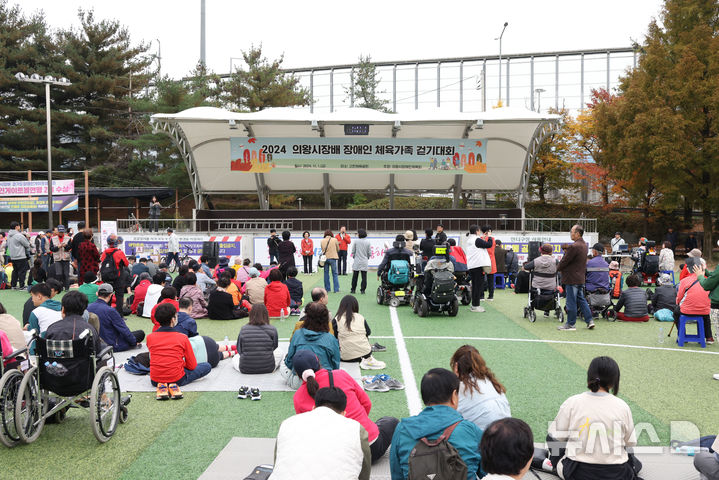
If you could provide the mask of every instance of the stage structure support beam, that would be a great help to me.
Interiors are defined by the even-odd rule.
[[[329,178],[329,173],[323,173],[323,190],[325,207],[326,211],[331,209],[331,188]]]
[[[452,209],[460,209],[460,204],[462,188],[462,174],[457,174],[459,175],[455,175],[455,179],[453,188],[453,192]]]
[[[395,175],[390,173],[389,178],[389,207],[390,211],[395,209]]]

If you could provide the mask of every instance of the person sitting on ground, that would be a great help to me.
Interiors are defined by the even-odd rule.
[[[372,406],[370,398],[360,385],[345,371],[341,369],[330,371],[321,368],[317,357],[311,350],[298,350],[294,357],[293,362],[298,376],[304,381],[294,396],[294,407],[297,414],[311,411],[314,407],[316,394],[322,388],[333,386],[342,390],[347,398],[347,406],[345,416],[358,422],[364,427],[368,434],[372,462],[375,462],[383,456],[389,447],[393,435],[399,420],[393,417],[381,417],[374,423],[369,417]],[[332,382],[329,381],[332,374]]]
[[[609,265],[602,256],[604,249],[603,245],[597,243],[592,246],[592,258],[587,261],[586,270],[586,281],[585,288],[589,293],[600,292],[608,293],[610,288],[609,269]]]
[[[321,287],[314,287],[311,292],[311,298],[312,302],[318,302],[327,307],[329,300],[327,291]],[[303,327],[304,323],[304,318],[306,314],[307,304],[300,313],[300,318],[295,324],[291,336],[298,330]],[[330,333],[334,335],[335,331],[330,321]],[[332,318],[332,314],[328,311],[328,316]]]
[[[209,296],[207,309],[209,318],[215,320],[231,320],[246,317],[252,309],[252,305],[246,300],[242,300],[240,305],[234,305],[233,296],[226,290],[232,283],[228,276],[221,276],[217,284],[217,288],[211,292]]]
[[[168,303],[174,306],[176,313],[179,309],[179,305],[177,301],[177,292],[174,287],[164,287],[161,291],[160,296],[158,302],[152,310],[150,319],[151,318],[153,325],[153,332],[157,330],[160,326],[156,319],[155,313],[157,309],[160,305]]]
[[[132,298],[133,300],[131,306],[131,313],[136,314],[140,305],[144,305],[144,302],[149,288],[152,284],[151,278],[148,272],[143,272],[137,277],[137,281]]]
[[[706,275],[706,262],[703,258],[699,258],[698,265],[692,266],[692,273],[680,282],[677,293],[676,302],[680,307],[680,313],[675,311],[675,322],[679,321],[680,314],[691,316],[702,316],[706,343],[710,345],[714,343],[710,319],[711,307],[711,301],[708,291],[701,287],[701,279]]]
[[[700,474],[701,480],[719,480],[719,452],[719,436],[716,436],[711,447],[711,451],[700,451],[696,453],[693,462],[694,467]]]
[[[199,263],[203,272],[209,277],[212,278],[213,274],[212,269],[209,267],[208,262],[208,257],[204,255],[201,255],[199,259]]]
[[[219,345],[212,337],[198,335],[196,320],[190,316],[192,309],[192,301],[188,298],[182,298],[177,301],[180,308],[177,314],[177,323],[173,329],[174,331],[186,335],[190,340],[197,363],[208,362],[212,368],[216,368],[220,361],[233,356],[235,345]]]
[[[341,299],[338,309],[337,315],[333,318],[332,323],[334,334],[339,343],[341,361],[352,362],[360,362],[360,369],[384,369],[386,364],[375,359],[372,355],[372,347],[369,341],[371,330],[365,318],[359,314],[359,305],[357,299],[352,295],[346,295]]]
[[[243,291],[247,296],[249,301],[252,305],[262,303],[264,302],[265,294],[265,289],[267,286],[266,280],[260,276],[260,272],[254,267],[250,269],[250,279],[244,284]]]
[[[240,286],[238,286],[238,282],[232,277],[233,270],[230,269],[223,272],[221,275],[229,279],[230,283],[225,290],[232,295],[234,305],[239,306],[243,297]]]
[[[429,298],[432,294],[435,273],[441,271],[447,271],[453,274],[454,272],[454,264],[449,260],[449,256],[447,253],[447,246],[443,244],[444,245],[436,245],[432,256],[425,265],[423,271],[423,280],[422,293]]]
[[[330,333],[329,313],[326,306],[315,301],[307,306],[303,327],[292,335],[284,363],[281,367],[282,376],[287,380],[288,385],[295,389],[299,387],[299,383],[293,367],[293,358],[296,350],[307,349],[312,350],[318,357],[323,368],[332,370],[340,368],[340,357],[339,344],[336,338]]]
[[[421,396],[426,407],[417,415],[402,419],[396,428],[391,442],[390,455],[390,471],[393,479],[408,479],[410,456],[411,452],[422,438],[433,441],[443,434],[448,434],[448,441],[458,452],[467,469],[467,480],[474,480],[480,472],[481,457],[479,447],[483,431],[473,423],[463,418],[457,410],[460,381],[453,372],[442,368],[435,368],[428,371],[421,380]]]
[[[235,257],[232,267],[231,267],[235,272],[234,278],[236,278],[238,273],[241,268],[242,264],[242,259],[239,257]]]
[[[296,278],[299,270],[295,267],[288,268],[286,273],[287,277],[284,282],[288,289],[290,296],[290,315],[299,315],[303,300],[303,283]]]
[[[235,361],[236,368],[243,374],[264,374],[274,372],[279,364],[274,352],[278,347],[278,333],[276,327],[269,324],[269,315],[266,307],[262,304],[255,305],[249,315],[249,322],[242,327],[238,336],[236,346],[238,357]]]
[[[554,464],[561,479],[599,479],[608,478],[620,480],[630,480],[636,478],[626,448],[636,446],[636,440],[632,412],[626,402],[616,396],[619,390],[620,370],[616,362],[612,358],[604,356],[594,358],[589,366],[587,374],[587,387],[589,391],[572,396],[562,404],[556,417],[549,427],[548,442],[567,442],[566,455]],[[599,448],[589,441],[600,443],[605,448]],[[588,425],[588,418],[593,422]]]
[[[670,241],[665,241],[662,248],[659,253],[658,266],[660,272],[669,271],[673,272],[675,267],[674,253],[671,247],[672,247]]]
[[[493,422],[483,433],[480,445],[480,451],[482,459],[482,470],[488,474],[483,480],[519,480],[524,478],[531,466],[534,455],[533,431],[524,421],[514,418],[504,418]]]
[[[83,314],[86,310],[88,306],[86,296],[80,292],[75,290],[67,293],[63,296],[61,306],[61,319],[49,326],[45,334],[46,340],[73,340],[81,338],[82,333],[89,329],[95,352],[99,354],[105,346],[102,342],[101,338],[96,329],[83,318]],[[80,370],[74,368],[88,361],[84,358],[72,358],[68,359],[63,359],[62,364],[72,373]],[[106,363],[98,358],[97,367],[98,371]]]
[[[42,264],[42,258],[39,257],[34,260],[33,266],[28,273],[27,283],[28,287],[40,283],[44,283],[47,279],[47,272],[43,269]]]
[[[278,269],[273,269],[268,278],[269,282],[264,291],[264,303],[269,313],[270,317],[275,317],[288,316],[290,312],[291,297],[287,286],[282,281],[283,277],[282,272]]]
[[[657,320],[664,318],[664,321],[672,321],[676,304],[677,291],[676,287],[672,282],[670,274],[662,273],[657,280],[657,288],[651,297],[651,305],[654,316]]]
[[[29,319],[32,312],[36,307],[35,306],[31,295],[23,305],[22,320],[24,330],[28,330]],[[51,293],[50,298],[52,298],[56,295],[62,291],[62,284],[54,278],[50,278],[45,282],[50,289]]]
[[[152,285],[148,286],[145,296],[144,303],[141,316],[148,318],[151,318],[151,313],[159,300],[161,292],[165,285],[165,274],[159,270],[152,278]]]
[[[249,271],[251,267],[251,262],[249,258],[245,258],[242,262],[242,266],[238,270],[236,276],[237,280],[244,284],[250,278]]]
[[[188,384],[208,374],[212,367],[208,362],[197,362],[191,343],[187,336],[172,329],[177,323],[177,311],[174,305],[168,303],[158,304],[155,315],[159,328],[147,336],[147,345],[150,355],[150,377],[152,385],[157,387],[156,394],[156,399],[161,400],[182,398],[182,393],[178,387]]]
[[[198,335],[196,319],[192,317],[193,302],[191,298],[183,297],[178,300],[179,309],[177,315],[177,323],[173,330],[184,334],[189,337],[193,337]]]
[[[460,380],[457,411],[461,414],[463,418],[472,422],[482,430],[486,429],[488,425],[496,420],[512,416],[506,393],[506,389],[487,366],[485,361],[476,348],[470,345],[465,345],[456,350],[450,361],[451,368]]]
[[[78,290],[86,295],[88,299],[88,304],[94,303],[97,299],[97,291],[99,287],[98,280],[96,273],[90,271],[86,271],[83,280],[83,284],[79,286]]]
[[[219,278],[224,272],[229,270],[230,276],[233,279],[235,271],[229,266],[229,258],[224,256],[223,257],[219,257],[217,266],[215,268],[214,273],[215,279],[219,279]]]
[[[134,264],[131,269],[131,273],[133,277],[139,276],[143,273],[149,273],[149,269],[147,265],[147,258],[141,257],[139,262]]]
[[[257,269],[260,274],[260,277],[266,280],[269,276],[271,270],[279,268],[278,262],[272,261],[269,266],[268,269],[264,270],[261,264],[258,263],[253,266]]]
[[[377,277],[379,278],[389,270],[390,265],[392,260],[404,260],[411,266],[410,261],[411,263],[412,252],[405,247],[404,235],[397,235],[393,244],[392,248],[387,249],[383,258],[377,269]]]
[[[100,322],[100,332],[101,337],[106,344],[113,347],[114,352],[125,351],[140,346],[145,337],[144,331],[140,330],[131,331],[127,326],[124,318],[111,305],[114,290],[112,285],[108,284],[103,284],[99,286],[97,293],[98,299],[87,307],[88,311],[97,315]]]
[[[287,419],[282,422],[277,436],[274,467],[271,476],[272,480],[337,479],[370,480],[371,456],[367,431],[356,421],[346,417],[347,397],[342,389],[335,387],[319,389],[314,397],[314,409]],[[306,455],[307,448],[321,445],[332,445],[332,454],[319,459]]]
[[[15,351],[26,347],[26,342],[22,327],[19,321],[13,316],[9,314],[3,304],[0,302],[0,330],[6,333],[10,343]],[[8,353],[3,350],[6,356]]]
[[[689,259],[700,259],[702,256],[702,251],[696,248],[691,250],[687,254],[687,262],[681,267],[679,279],[680,281],[692,274],[691,268],[689,268],[689,265],[693,265],[693,260]]]
[[[206,317],[208,313],[207,308],[207,302],[201,289],[197,285],[197,278],[193,271],[186,274],[185,284],[180,293],[180,298],[189,298],[193,303],[191,316],[196,319]]]
[[[208,288],[212,289],[216,286],[216,282],[202,270],[202,264],[196,263],[191,267],[192,273],[194,273],[196,277],[197,281],[197,285],[203,293],[206,293]]]
[[[647,304],[648,300],[646,291],[641,288],[642,281],[638,275],[630,275],[626,281],[627,289],[623,290],[614,308],[616,314],[616,318],[623,321],[642,322],[649,321]],[[619,311],[624,307],[624,312]]]
[[[188,265],[181,265],[178,270],[178,274],[172,282],[172,285],[179,293],[182,289],[187,283],[187,275],[189,271]]]
[[[540,246],[540,256],[531,261],[523,263],[524,270],[533,272],[531,288],[540,290],[542,294],[552,293],[557,289],[557,282],[556,278],[558,261],[552,256],[553,248],[551,244],[546,243]]]
[[[47,282],[33,285],[30,291],[32,302],[35,307],[29,317],[29,322],[24,330],[37,330],[41,337],[45,338],[45,333],[49,326],[62,319],[61,310],[62,308],[61,303],[53,299],[54,294]],[[56,290],[55,294],[62,290],[62,284],[57,282],[60,290]]]

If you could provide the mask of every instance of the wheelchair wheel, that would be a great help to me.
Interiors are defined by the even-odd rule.
[[[384,291],[382,287],[380,285],[377,290],[377,295],[376,299],[378,304],[381,305],[384,303]]]
[[[396,307],[398,307],[400,304],[400,299],[396,297],[392,297],[389,301],[389,306]]]
[[[459,310],[459,303],[460,302],[455,299],[453,301],[448,313],[449,316],[454,317],[458,314]]]
[[[429,308],[428,301],[423,299],[420,302],[419,306],[418,315],[421,317],[427,317],[429,313]]]
[[[616,321],[616,313],[614,309],[608,309],[606,313],[606,318],[607,320],[612,322]]]
[[[102,367],[97,373],[93,381],[90,400],[91,420],[94,435],[100,443],[104,443],[108,441],[114,433],[120,419],[120,391],[118,379],[112,370],[108,367]]]
[[[11,448],[19,443],[20,439],[15,424],[15,405],[19,388],[23,378],[23,374],[19,370],[13,369],[7,371],[0,380],[0,442],[7,447]]]
[[[528,318],[528,312],[529,308],[528,307],[524,307],[523,314],[523,318]]]
[[[46,405],[46,397],[38,386],[37,380],[35,374],[37,369],[36,365],[26,372],[20,385],[15,406],[15,426],[21,441],[25,443],[32,443],[38,438],[43,428],[45,422],[44,413]]]
[[[534,323],[536,320],[536,312],[533,310],[535,309],[529,309],[528,312],[528,318],[531,323]]]
[[[555,313],[559,323],[564,323],[565,319],[565,315],[564,311],[560,308],[558,308]]]
[[[123,424],[127,422],[129,414],[127,407],[123,406],[120,409],[119,421]]]
[[[469,305],[471,302],[471,292],[467,289],[466,289],[462,292],[462,296],[461,301],[462,305]]]

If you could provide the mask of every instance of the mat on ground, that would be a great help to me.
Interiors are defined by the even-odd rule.
[[[285,383],[278,370],[270,374],[250,375],[242,374],[233,368],[231,358],[221,361],[207,376],[182,387],[182,391],[236,391],[240,386],[245,385],[259,388],[262,391],[293,391]],[[131,374],[121,368],[117,370],[121,391],[137,392],[154,391],[155,387],[151,384],[149,375],[140,376]],[[115,361],[117,366],[123,365],[129,357],[148,351],[144,345],[142,349],[134,349],[130,351],[115,353]],[[346,371],[360,384],[362,375],[358,363],[341,362],[341,368]],[[278,348],[282,353],[282,358],[288,349],[290,342],[280,342]]]

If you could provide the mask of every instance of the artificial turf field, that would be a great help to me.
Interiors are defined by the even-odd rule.
[[[384,372],[406,383],[416,381],[417,389],[369,394],[373,404],[371,419],[387,415],[402,417],[409,415],[410,405],[421,406],[417,391],[421,377],[431,367],[449,367],[449,359],[456,348],[466,343],[476,346],[507,390],[513,416],[524,419],[532,426],[536,441],[542,441],[561,403],[569,396],[585,390],[586,368],[594,356],[610,355],[621,367],[621,396],[632,408],[635,423],[648,422],[657,431],[660,446],[669,444],[670,422],[681,421],[694,423],[700,431],[684,433],[689,437],[717,434],[719,422],[711,407],[719,390],[719,382],[712,380],[712,374],[719,372],[719,343],[702,349],[697,346],[676,347],[675,336],[659,344],[659,327],[663,327],[665,336],[671,324],[652,321],[642,324],[599,321],[592,332],[579,320],[576,332],[557,332],[557,320],[539,315],[536,323],[530,323],[521,316],[528,297],[497,289],[494,302],[485,302],[486,313],[472,313],[464,306],[455,319],[442,314],[420,319],[408,306],[398,307],[394,329],[389,307],[375,304],[376,276],[370,271],[367,295],[358,295],[360,310],[372,327],[372,340],[387,346],[387,351],[374,356],[388,364]],[[86,409],[72,409],[63,425],[47,424],[37,442],[8,449],[0,446],[0,477],[18,479],[85,479],[110,478],[197,479],[232,437],[275,437],[281,421],[293,414],[292,392],[262,392],[262,401],[238,400],[235,395],[238,385],[228,385],[228,392],[185,392],[184,400],[156,402],[153,392],[133,393],[128,423],[119,426],[111,441],[100,445],[93,436]],[[206,320],[197,320],[199,332],[221,341],[226,335],[234,341],[246,320],[222,321]],[[29,294],[21,291],[1,291],[0,300],[17,319]],[[350,276],[340,277],[341,294],[330,294],[330,310],[335,312],[341,297],[349,291]],[[281,340],[289,338],[296,316],[286,321],[273,321]],[[323,285],[321,273],[302,277],[306,300],[312,287]],[[128,318],[129,328],[150,331],[150,320],[133,316]],[[638,438],[642,445],[655,445],[646,433]]]

